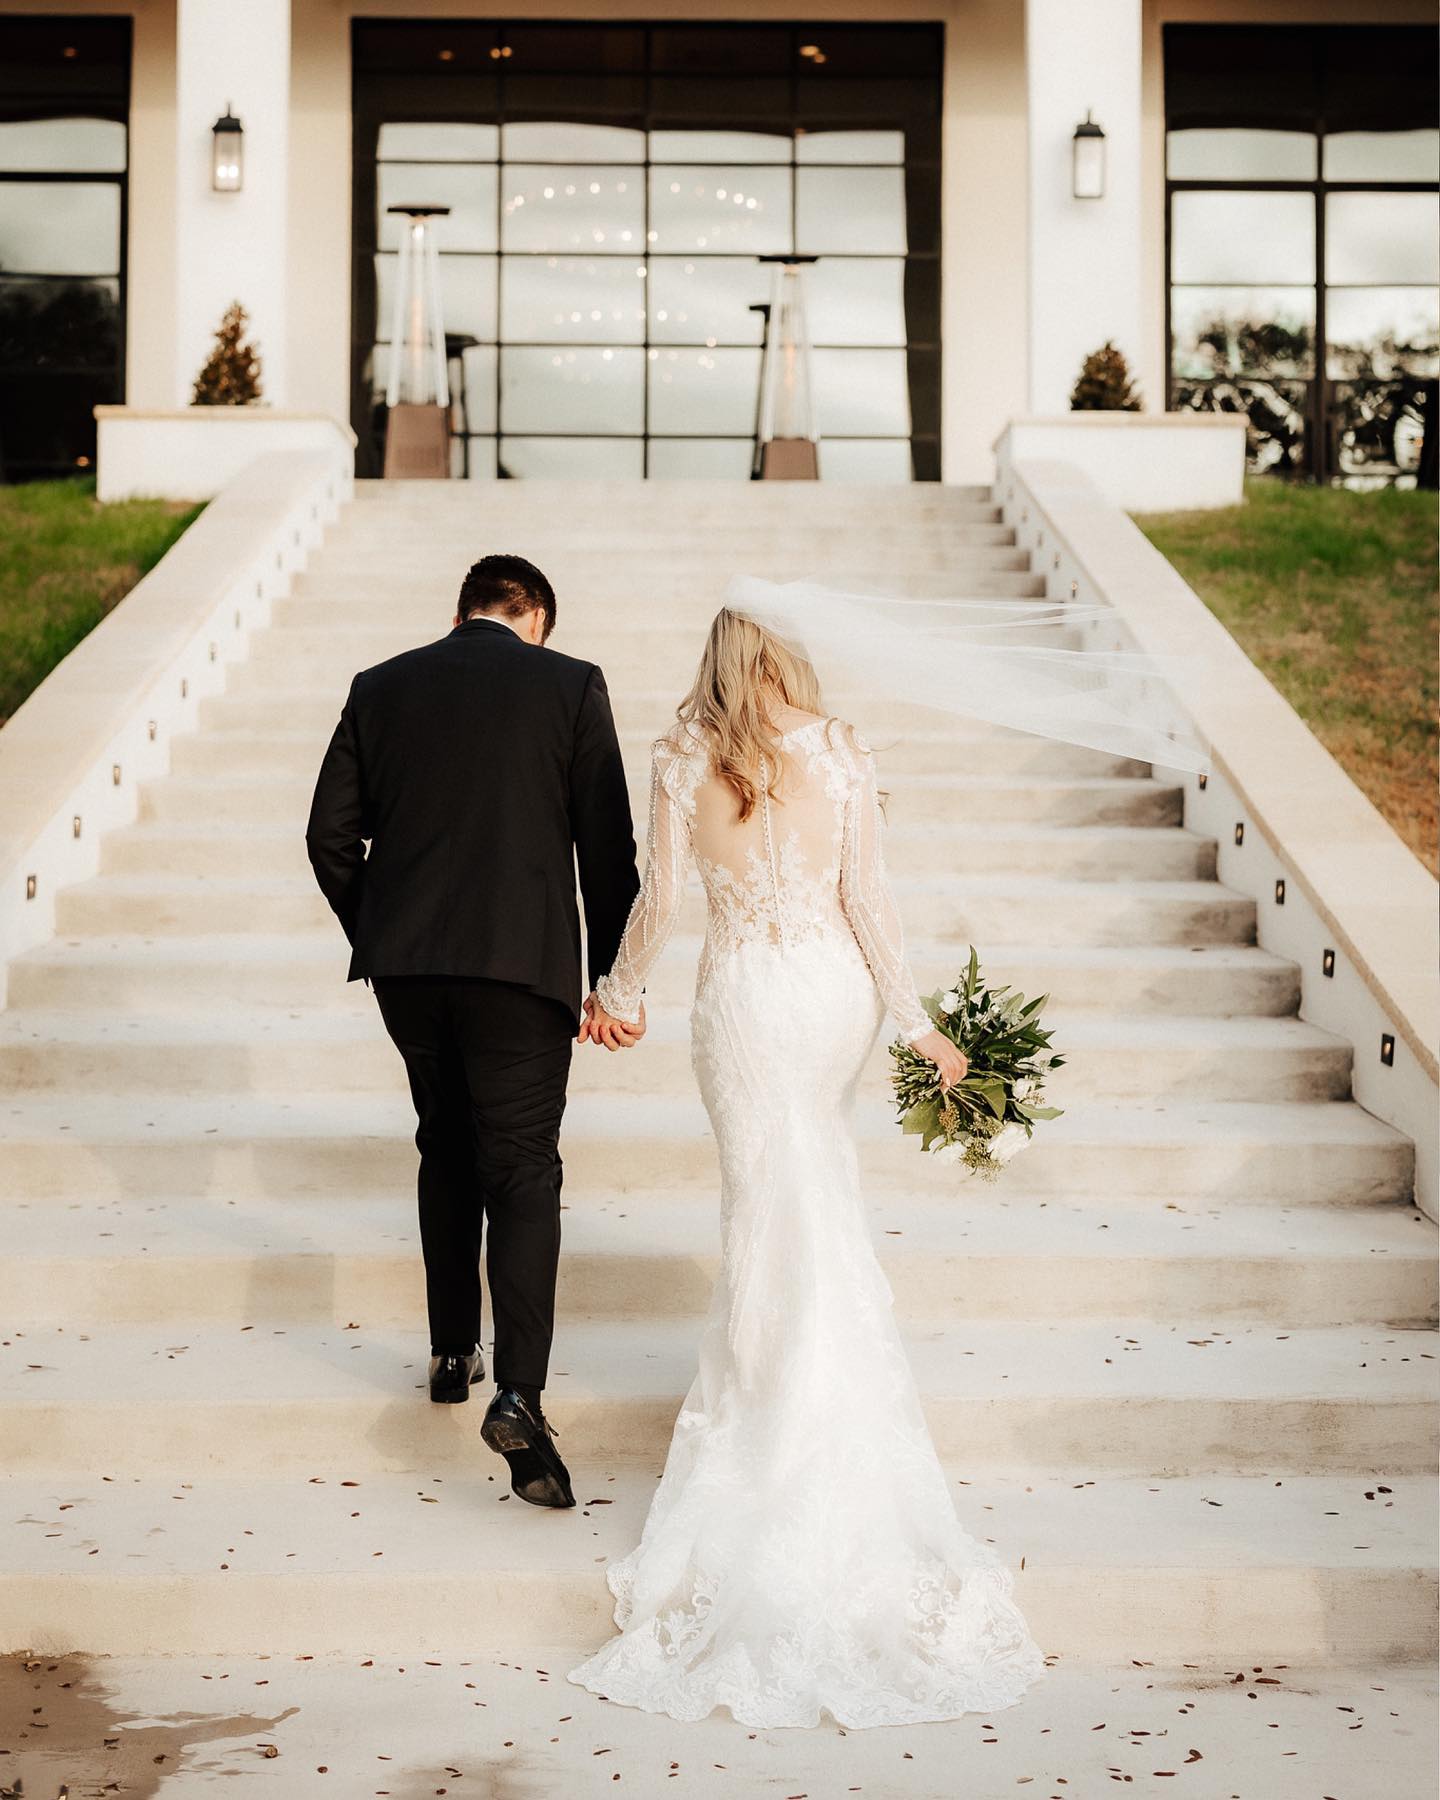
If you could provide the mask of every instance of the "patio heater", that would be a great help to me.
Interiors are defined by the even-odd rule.
[[[814,480],[819,478],[817,433],[814,425],[810,347],[806,322],[803,279],[803,267],[818,260],[815,255],[763,255],[757,260],[772,265],[771,295],[766,316],[759,405],[752,479]]]
[[[448,479],[450,472],[449,376],[440,300],[436,222],[451,210],[437,205],[394,205],[387,211],[402,218],[390,338],[390,371],[386,394],[387,416],[384,470],[385,478]]]

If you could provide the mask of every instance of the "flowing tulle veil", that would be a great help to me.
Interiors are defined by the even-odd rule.
[[[1067,641],[1075,630],[1113,625],[1110,609],[1061,601],[917,597],[833,587],[812,579],[780,583],[738,574],[727,586],[724,603],[810,659],[827,695],[854,697],[860,705],[904,704],[1051,738],[1181,771],[1207,769],[1209,754],[1187,721],[1176,697],[1183,668],[1139,652],[1074,646]]]

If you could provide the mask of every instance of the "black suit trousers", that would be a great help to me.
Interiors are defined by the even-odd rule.
[[[386,1028],[404,1058],[417,1116],[419,1214],[432,1352],[462,1354],[480,1342],[482,1220],[494,1329],[493,1365],[496,1384],[544,1387],[553,1333],[562,1174],[558,1145],[574,1036],[572,1016],[562,1003],[506,982],[422,976],[377,978],[373,984]]]

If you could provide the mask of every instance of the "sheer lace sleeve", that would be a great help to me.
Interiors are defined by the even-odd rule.
[[[644,986],[673,929],[682,902],[690,849],[690,835],[686,803],[694,787],[685,778],[686,755],[664,739],[653,748],[650,789],[647,866],[641,889],[634,901],[613,967],[607,975],[596,981],[596,996],[607,1013],[625,1023],[638,1023]]]
[[[846,801],[841,856],[840,895],[844,912],[871,970],[881,996],[903,1038],[910,1043],[933,1028],[921,1004],[906,960],[901,920],[886,871],[883,854],[883,829],[873,756],[867,747],[860,744],[853,758],[856,774]]]

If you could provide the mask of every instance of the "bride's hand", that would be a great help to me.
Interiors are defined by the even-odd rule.
[[[601,1045],[612,1051],[632,1047],[645,1035],[646,1023],[644,1007],[642,1001],[638,1023],[629,1024],[607,1013],[593,992],[585,1001],[583,1008],[584,1015],[577,1039],[582,1044],[588,1041]]]
[[[968,1072],[968,1060],[947,1035],[935,1028],[913,1042],[911,1046],[915,1051],[935,1064],[939,1073],[942,1091],[962,1081]]]

